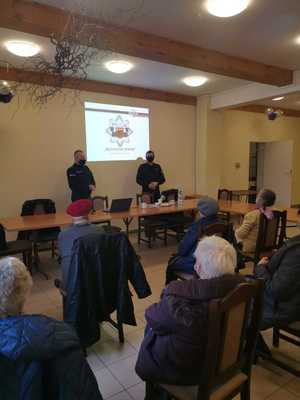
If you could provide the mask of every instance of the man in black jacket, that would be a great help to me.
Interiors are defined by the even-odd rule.
[[[89,168],[85,165],[86,159],[84,152],[81,150],[76,150],[74,153],[74,163],[67,171],[68,184],[72,192],[71,198],[73,202],[80,199],[85,199],[90,198],[91,194],[96,188],[95,180],[92,173]]]
[[[154,196],[152,200],[157,201],[160,196],[159,186],[165,182],[165,178],[162,170],[159,164],[154,163],[155,156],[153,151],[148,151],[146,154],[146,158],[147,162],[139,166],[136,179],[137,183],[142,186],[142,193],[148,193]]]
[[[263,317],[261,329],[267,329],[275,325],[282,323],[290,323],[299,320],[300,316],[300,234],[288,240],[271,258],[264,257],[255,268],[255,277],[264,279],[265,283],[264,298],[264,304]],[[296,226],[300,227],[300,220]]]

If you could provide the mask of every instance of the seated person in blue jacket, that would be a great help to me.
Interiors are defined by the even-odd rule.
[[[65,323],[40,315],[23,315],[23,308],[32,286],[32,279],[24,264],[17,258],[7,257],[0,260],[0,399],[19,400],[45,399],[52,400],[102,400],[95,377],[85,359],[76,334],[72,327]]]
[[[64,289],[66,283],[68,279],[70,262],[73,244],[75,240],[91,233],[99,232],[99,229],[94,225],[89,222],[88,216],[92,209],[92,201],[88,199],[80,199],[70,204],[66,211],[72,218],[72,225],[66,229],[61,232],[58,237],[58,246],[61,259],[62,277],[62,285]]]
[[[300,234],[288,240],[283,246],[273,254],[271,258],[264,257],[255,268],[255,277],[264,279],[265,282],[263,315],[261,329],[267,329],[282,323],[286,324],[300,320]],[[298,221],[297,226],[300,230],[300,217],[298,212]]]
[[[166,284],[177,278],[174,275],[174,271],[178,272],[193,273],[195,261],[194,253],[203,230],[210,225],[218,222],[218,214],[219,208],[218,203],[215,199],[205,196],[200,198],[197,205],[198,210],[198,214],[195,222],[192,224],[180,243],[176,255],[172,257],[167,268],[166,275]]]
[[[154,384],[161,383],[183,385],[196,385],[199,381],[199,373],[203,367],[202,363],[207,345],[207,325],[208,305],[210,300],[224,297],[240,283],[244,281],[243,277],[234,273],[236,265],[236,252],[230,243],[217,236],[204,237],[198,244],[195,253],[194,269],[196,274],[193,279],[184,281],[173,281],[163,290],[160,301],[150,306],[145,312],[145,316],[147,323],[146,334],[140,348],[136,365],[136,371],[142,380],[146,381],[146,400],[155,400],[161,398],[161,390]]]

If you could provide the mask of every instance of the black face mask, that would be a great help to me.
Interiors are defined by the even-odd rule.
[[[79,164],[80,166],[84,166],[86,162],[86,160],[84,159],[80,160],[79,159]]]
[[[148,162],[153,162],[154,160],[154,155],[148,155],[146,158]]]

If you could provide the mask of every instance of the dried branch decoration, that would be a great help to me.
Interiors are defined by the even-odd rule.
[[[21,82],[10,85],[12,91],[17,94],[25,93],[33,106],[42,107],[57,95],[61,93],[65,87],[65,81],[75,77],[74,82],[79,82],[78,79],[85,80],[88,78],[88,68],[95,62],[99,63],[103,58],[113,51],[105,41],[101,34],[97,21],[89,18],[82,17],[72,11],[69,15],[67,23],[60,35],[51,35],[50,41],[54,49],[54,54],[52,58],[47,58],[42,54],[27,59],[22,66],[23,70],[37,73],[37,82],[33,83],[26,83],[24,79],[20,79]],[[128,9],[128,21],[142,9],[144,4],[144,0],[136,0],[139,4],[135,7]],[[73,88],[74,99],[79,98],[78,93],[78,89],[75,84]],[[102,40],[101,47],[101,53],[97,48],[96,43]],[[14,67],[7,62],[3,61],[8,66]],[[126,11],[122,10],[123,15]]]

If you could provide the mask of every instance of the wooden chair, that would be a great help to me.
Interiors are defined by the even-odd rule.
[[[222,223],[216,223],[212,224],[207,227],[201,232],[199,236],[199,240],[206,236],[211,236],[215,235],[220,237],[230,242],[231,243],[234,235],[233,228],[232,224],[225,223],[221,222]],[[184,280],[189,280],[193,278],[193,274],[182,272],[177,271],[179,272],[174,271],[174,275],[175,275],[177,279]]]
[[[24,240],[8,241],[7,243],[6,238],[5,231],[4,227],[0,223],[0,257],[12,256],[15,255],[22,254],[23,262],[27,267],[30,273],[32,273],[32,242],[28,240]]]
[[[267,219],[264,214],[261,214],[259,224],[258,234],[256,244],[255,250],[253,255],[244,254],[238,247],[236,247],[238,254],[238,263],[237,272],[241,269],[245,267],[245,263],[252,262],[256,265],[258,263],[262,256],[270,256],[274,250],[279,248],[282,246],[284,239],[286,235],[286,228],[287,210],[281,211],[273,210],[273,219]]]
[[[182,239],[187,229],[195,219],[195,212],[189,213],[179,212],[173,214],[163,215],[158,218],[167,223],[167,232],[168,236],[172,237],[176,237],[178,243]],[[170,189],[165,191],[160,194],[164,197],[166,202],[174,201],[176,203],[178,199],[178,189]]]
[[[92,214],[96,213],[97,210],[102,211],[109,208],[109,201],[108,196],[95,196],[91,198],[92,202]],[[103,228],[105,232],[120,232],[121,228],[116,226],[112,226],[110,219],[106,221],[95,222],[92,224],[99,225],[105,225],[101,228]]]
[[[273,328],[273,346],[277,348],[279,347],[280,339],[284,340],[300,348],[300,320],[289,324],[281,324]],[[280,361],[275,358],[272,355],[268,360],[276,365],[300,378],[300,371],[280,360]]]
[[[224,200],[231,201],[232,199],[232,191],[227,189],[219,189],[218,192],[218,200]]]
[[[194,386],[180,386],[163,384],[159,385],[177,400],[224,400],[232,399],[239,393],[242,400],[250,400],[251,371],[254,358],[261,317],[263,298],[263,283],[259,280],[251,283],[241,284],[223,299],[216,299],[209,302],[208,325],[208,337],[203,367],[199,371],[199,383]]]
[[[163,240],[166,247],[167,245],[167,223],[156,216],[148,216],[144,217],[138,217],[138,243],[139,245],[143,242],[147,243],[149,248],[152,248],[152,243],[157,239]],[[144,194],[136,194],[136,198],[137,206],[140,206],[141,203],[151,204],[153,201],[151,194],[146,193]]]

